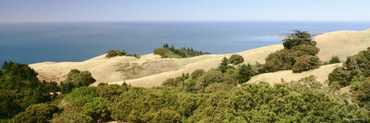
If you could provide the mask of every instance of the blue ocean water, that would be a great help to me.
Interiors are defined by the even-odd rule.
[[[89,22],[87,23],[77,22],[75,23],[4,23],[0,24],[0,65],[5,61],[13,61],[28,64],[43,61],[53,61],[57,62],[66,61],[82,61],[103,54],[109,49],[123,49],[132,54],[136,53],[140,55],[150,53],[156,48],[160,47],[166,43],[175,45],[175,47],[192,47],[195,49],[210,52],[214,54],[229,53],[237,52],[269,45],[281,43],[282,38],[276,37],[272,35],[290,33],[296,29],[304,31],[315,32],[326,32],[340,30],[364,30],[370,27],[370,23],[366,22]]]

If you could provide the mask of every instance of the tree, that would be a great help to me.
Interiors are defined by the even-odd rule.
[[[76,69],[72,69],[68,74],[66,79],[65,80],[61,82],[62,93],[67,93],[71,92],[73,88],[79,88],[77,87],[87,86],[96,81],[95,80],[89,71],[82,71],[82,72]]]
[[[317,56],[303,55],[305,56],[298,57],[296,62],[293,67],[292,70],[294,73],[298,73],[309,70],[314,69],[319,67],[320,62],[318,57]]]
[[[239,69],[237,77],[238,82],[241,83],[248,82],[246,81],[250,80],[252,73],[252,69],[249,63],[247,67],[244,63]]]
[[[332,56],[330,61],[328,62],[331,64],[336,63],[340,63],[340,58],[337,56]]]
[[[226,71],[228,68],[228,59],[225,57],[224,57],[221,62],[218,68],[222,73],[226,72]]]
[[[55,92],[58,88],[51,83],[41,82],[37,79],[37,73],[31,68],[28,65],[11,62],[4,62],[4,63],[0,72],[0,99],[1,109],[0,114],[1,119],[7,119],[12,117],[20,112],[25,110],[29,106],[33,104],[39,103],[43,103],[51,100],[52,98],[51,92]]]
[[[307,31],[303,31],[303,32],[298,30],[294,30],[294,33],[289,35],[288,38],[284,39],[283,41],[283,45],[285,49],[290,49],[294,47],[294,46],[303,45],[301,44],[306,44],[315,46],[316,44],[316,42],[312,41],[311,36]]]
[[[281,70],[290,70],[292,68],[296,61],[294,53],[284,49],[282,50],[280,50],[273,53],[269,54],[265,61],[266,61],[265,66],[264,66],[267,71],[272,72],[273,72]]]
[[[234,54],[228,59],[229,63],[230,63],[234,65],[236,65],[244,62],[244,60],[242,56],[237,54]]]

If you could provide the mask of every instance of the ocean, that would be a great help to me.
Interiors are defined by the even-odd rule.
[[[61,62],[62,61],[82,61],[103,54],[110,49],[124,50],[131,54],[147,54],[166,43],[173,45],[177,48],[182,47],[189,47],[214,54],[232,53],[274,44],[281,44],[282,37],[275,37],[275,35],[292,33],[293,30],[307,31],[317,33],[321,33],[340,30],[364,30],[370,27],[370,22],[252,22],[249,21],[245,22],[87,22],[43,23],[0,23],[0,65],[2,65],[2,61],[12,61],[27,64],[35,63],[45,61]]]

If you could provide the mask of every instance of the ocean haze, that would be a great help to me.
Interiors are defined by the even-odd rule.
[[[156,48],[160,47],[164,44],[167,43],[176,47],[191,47],[195,49],[213,53],[213,54],[232,53],[274,44],[281,44],[282,37],[273,37],[273,35],[290,33],[294,30],[299,30],[319,33],[341,30],[364,30],[370,27],[370,23],[366,22],[208,22],[204,21],[202,22],[88,22],[52,23],[4,23],[0,24],[0,61],[13,61],[28,64],[43,61],[52,61],[56,62],[67,61],[81,61],[103,54],[109,49],[123,49],[132,54],[136,53],[140,55],[150,53]]]

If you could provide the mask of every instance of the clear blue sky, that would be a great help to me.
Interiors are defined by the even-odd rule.
[[[50,22],[81,21],[257,21],[261,20],[270,21],[370,21],[370,0],[0,0],[0,22]]]

